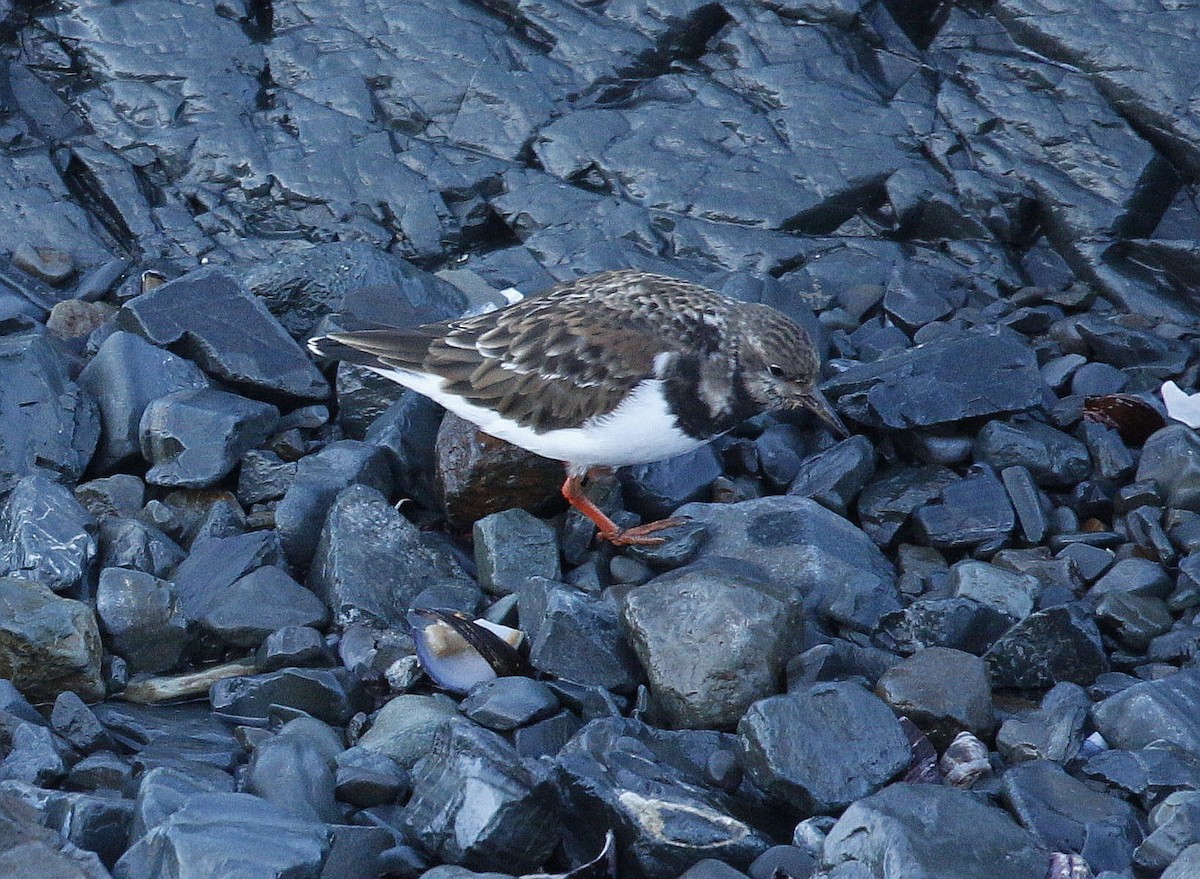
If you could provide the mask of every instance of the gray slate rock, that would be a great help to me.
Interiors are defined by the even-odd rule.
[[[1081,748],[1086,732],[1090,727],[1092,701],[1083,688],[1076,684],[1060,683],[1051,688],[1042,699],[1041,706],[1036,711],[1006,718],[996,736],[996,747],[1003,758],[1011,764],[1033,759],[1045,759],[1062,765],[1075,758]]]
[[[56,592],[63,592],[82,585],[88,576],[97,552],[96,520],[76,499],[68,488],[41,475],[30,475],[20,480],[8,496],[0,513],[0,575],[12,575],[41,582]]]
[[[112,745],[103,726],[81,698],[72,691],[63,691],[55,700],[50,719],[51,727],[74,748],[82,754],[87,754]]]
[[[177,391],[156,399],[146,406],[140,423],[139,434],[143,457],[151,464],[145,480],[151,484],[176,487],[201,488],[213,485],[231,472],[245,452],[263,443],[274,430],[279,420],[279,412],[274,406],[210,388]]]
[[[88,466],[99,440],[100,424],[94,395],[71,380],[67,364],[45,336],[26,334],[0,336],[0,492],[9,491],[20,478],[34,474],[59,475],[74,482]]]
[[[785,496],[764,498],[735,504],[689,504],[676,511],[676,515],[688,517],[710,528],[710,536],[693,565],[710,558],[724,557],[746,563],[794,595],[794,602],[857,631],[872,632],[883,615],[900,608],[893,567],[869,538],[852,524],[809,499]]]
[[[344,726],[354,713],[364,709],[366,701],[359,681],[343,669],[314,669],[288,668],[277,671],[250,676],[226,678],[210,687],[210,702],[215,716],[256,726],[281,717],[291,719],[301,712],[333,726]]]
[[[329,827],[318,822],[296,818],[266,800],[244,793],[198,793],[153,827],[124,854],[114,867],[113,879],[141,879],[147,875],[168,879],[191,879],[227,875],[230,863],[236,863],[245,876],[288,876],[297,879],[319,879],[323,862],[329,850]]]
[[[359,484],[368,486],[386,495],[391,489],[391,474],[385,453],[377,447],[355,441],[334,442],[315,454],[304,457],[299,463],[295,478],[275,510],[275,522],[285,554],[295,568],[305,568],[312,559],[328,513],[339,493],[349,486]]]
[[[245,790],[259,796],[297,818],[316,822],[339,823],[342,816],[335,803],[335,759],[344,748],[341,736],[330,727],[312,718],[300,717],[285,724],[278,734],[259,743],[254,749],[245,778]]]
[[[1011,466],[1023,466],[1032,473],[1039,485],[1051,487],[1069,487],[1085,478],[1090,474],[1091,464],[1087,447],[1077,439],[1045,423],[1034,421],[990,421],[976,436],[974,450],[976,460],[988,463],[998,471]]]
[[[1149,823],[1151,831],[1138,847],[1134,857],[1138,866],[1148,870],[1161,870],[1177,861],[1187,848],[1200,843],[1200,792],[1193,790],[1172,792],[1151,810]]]
[[[430,749],[436,729],[450,718],[459,716],[455,703],[446,697],[404,694],[391,698],[379,711],[371,726],[358,742],[359,747],[389,757],[404,769],[411,769]]]
[[[590,849],[598,852],[605,828],[612,827],[617,840],[618,875],[641,875],[653,879],[674,879],[698,860],[710,857],[743,869],[770,846],[770,838],[735,813],[735,801],[712,784],[707,768],[714,755],[726,754],[735,747],[736,738],[711,731],[663,731],[629,718],[608,718],[591,721],[560,751],[555,761],[558,779],[566,794],[568,812],[581,818],[573,829],[590,841]],[[678,820],[661,820],[667,814]]]
[[[1135,478],[1139,482],[1150,480],[1157,486],[1159,494],[1170,508],[1200,512],[1200,436],[1192,429],[1180,424],[1172,424],[1158,431],[1147,440],[1143,447]]]
[[[951,335],[873,362],[852,367],[822,385],[827,395],[837,402],[838,409],[858,422],[880,428],[901,429],[949,423],[973,417],[1027,410],[1041,405],[1044,386],[1033,350],[1016,334],[963,333]],[[1001,383],[994,380],[1001,373],[1006,379]],[[973,364],[971,369],[961,368],[964,363]]]
[[[883,876],[970,879],[1045,879],[1049,853],[1042,847],[1034,835],[1018,826],[1006,812],[977,799],[969,793],[938,785],[895,784],[850,806],[827,835],[815,879],[833,879]],[[876,865],[888,864],[887,873],[878,873]]]
[[[1005,772],[1001,782],[1002,797],[1020,824],[1032,832],[1043,846],[1052,851],[1079,853],[1093,870],[1128,871],[1136,848],[1144,833],[1137,810],[1125,801],[1098,791],[1070,775],[1059,765],[1044,759],[1019,764]]]
[[[443,860],[478,870],[502,863],[513,872],[534,870],[544,862],[560,839],[559,801],[552,781],[537,777],[527,768],[511,745],[495,733],[464,721],[445,724],[435,733],[432,750],[414,767],[411,797],[404,811],[404,827],[420,844]]]
[[[595,685],[620,693],[630,693],[641,680],[636,658],[622,633],[618,606],[608,598],[591,596],[575,588],[540,579],[531,579],[519,593],[519,619],[530,640],[530,664],[538,670],[578,684]]]
[[[1200,669],[1187,668],[1162,679],[1137,683],[1105,699],[1096,705],[1093,711],[1097,728],[1113,747],[1128,749],[1143,748],[1158,739],[1163,739],[1194,758],[1200,758]]]
[[[237,580],[219,594],[200,620],[203,627],[225,643],[242,647],[257,647],[272,631],[289,626],[308,626],[322,629],[329,619],[329,610],[320,598],[297,582],[280,568],[268,565],[250,572]]]
[[[127,661],[131,672],[165,672],[177,666],[194,637],[195,624],[182,613],[177,593],[172,584],[147,573],[117,568],[106,568],[100,574],[96,597],[96,612],[100,627],[110,649]]]
[[[551,716],[559,710],[561,704],[553,692],[543,683],[525,677],[511,676],[487,681],[474,687],[460,705],[460,711],[469,718],[482,726],[501,732],[505,732]]]
[[[294,480],[298,464],[293,461],[284,461],[277,455],[269,450],[253,449],[242,455],[238,471],[237,499],[244,507],[248,508],[255,504],[282,498]]]
[[[983,544],[998,543],[1010,535],[1016,525],[1015,512],[1002,484],[990,470],[978,469],[963,478],[945,486],[933,500],[914,511],[913,516],[915,531],[919,541],[941,549],[967,549]]]
[[[519,508],[491,514],[475,522],[473,528],[476,566],[479,583],[486,591],[495,595],[503,595],[517,592],[528,578],[536,576],[558,581],[561,575],[557,535],[550,525]]]
[[[622,618],[630,641],[649,680],[652,698],[671,728],[732,728],[752,703],[776,692],[791,639],[797,610],[787,602],[765,591],[760,583],[715,571],[698,570],[660,578],[627,592],[622,605]]]
[[[1015,622],[1025,618],[1034,610],[1036,600],[1042,588],[1041,582],[1032,575],[1013,572],[982,561],[964,560],[951,566],[946,585],[954,596],[972,599],[994,610]]]
[[[331,609],[335,623],[342,627],[361,622],[386,626],[407,627],[406,615],[417,595],[429,587],[455,583],[479,591],[447,548],[429,539],[390,505],[382,494],[367,485],[353,485],[336,495],[320,533],[307,584]]]
[[[839,515],[844,516],[858,494],[875,475],[875,449],[866,437],[859,435],[842,441],[828,449],[804,460],[787,490],[787,495],[811,498]]]
[[[117,567],[140,571],[159,577],[167,577],[188,555],[178,544],[159,529],[139,519],[110,516],[101,520],[98,534],[99,556],[97,567],[101,568]]]
[[[943,750],[959,731],[966,730],[985,738],[995,726],[990,684],[985,663],[977,657],[961,651],[938,647],[930,647],[916,653],[884,673],[877,683],[876,692],[897,714],[906,716],[921,728],[939,750]]]
[[[854,683],[824,683],[801,692],[770,697],[752,705],[738,725],[743,766],[750,778],[780,806],[798,814],[833,813],[881,788],[908,764],[911,757],[908,741],[894,714],[883,701]]]
[[[43,583],[11,577],[0,577],[0,677],[9,679],[31,701],[51,701],[62,691],[70,689],[86,700],[103,698],[105,690],[100,668],[102,645],[94,613],[87,604],[57,596]]]
[[[148,342],[134,333],[119,330],[109,335],[77,379],[97,399],[102,429],[95,462],[95,468],[106,471],[126,463],[141,453],[139,427],[146,407],[150,402],[180,390],[207,388],[210,381],[196,364]]]
[[[411,775],[395,761],[385,755],[359,747],[353,747],[336,754],[335,792],[338,800],[359,808],[388,804],[406,798],[411,791]]]
[[[1033,614],[1015,625],[992,645],[984,657],[994,686],[1032,689],[1046,688],[1063,681],[1089,686],[1098,675],[1108,671],[1109,663],[1096,625],[1090,614],[1077,603],[1050,608]]]
[[[118,325],[197,363],[208,374],[268,400],[292,405],[323,401],[329,397],[329,385],[304,352],[261,302],[243,288],[237,279],[221,268],[201,268],[128,301],[117,317]]]
[[[241,577],[265,565],[280,565],[282,561],[278,535],[272,531],[260,531],[226,537],[209,538],[194,545],[188,556],[177,568],[171,578],[177,592],[183,612],[190,619],[197,620],[204,616],[223,592]]]
[[[863,531],[879,546],[888,546],[902,533],[912,512],[937,497],[944,488],[957,481],[958,477],[952,470],[937,464],[927,464],[920,466],[896,466],[886,471],[865,486],[859,497],[857,508]]]

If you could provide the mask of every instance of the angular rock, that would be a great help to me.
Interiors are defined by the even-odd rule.
[[[445,696],[430,696],[403,694],[390,699],[380,710],[371,726],[358,742],[358,747],[389,757],[404,769],[411,769],[429,751],[436,729],[448,720],[459,716],[455,704]]]
[[[225,873],[233,863],[247,875],[289,876],[298,879],[318,879],[330,845],[327,825],[297,818],[263,799],[244,793],[198,793],[151,829],[124,854],[114,867],[114,879],[137,879],[150,875],[183,879]]]
[[[459,583],[476,589],[452,554],[443,546],[426,537],[390,505],[381,493],[365,485],[353,485],[337,494],[320,533],[307,584],[331,609],[335,623],[342,627],[361,622],[387,626],[407,627],[406,615],[417,595],[428,587]]]
[[[96,523],[93,517],[75,498],[69,489],[41,475],[31,475],[20,480],[8,496],[0,513],[0,573],[40,581],[56,592],[63,592],[83,584],[97,552]]]
[[[100,666],[102,645],[94,614],[86,604],[57,596],[40,582],[5,577],[0,579],[0,678],[8,678],[29,699],[35,701],[52,701],[61,691],[70,690],[87,700],[103,698],[105,691]]]
[[[139,426],[146,407],[152,401],[181,390],[208,388],[209,381],[200,368],[190,361],[152,344],[136,334],[118,330],[110,335],[80,374],[78,383],[93,395],[98,402],[101,426],[100,443],[96,453],[95,468],[104,471],[111,470],[140,454]]]
[[[712,482],[723,473],[718,454],[711,445],[704,445],[690,452],[661,461],[623,468],[618,473],[627,507],[649,522],[668,517],[682,504],[710,499]]]
[[[938,647],[931,647],[920,651],[885,672],[877,683],[876,692],[897,714],[906,716],[921,728],[939,750],[943,750],[960,731],[966,730],[983,737],[990,733],[995,723],[986,666],[981,659],[965,652]]]
[[[1162,429],[1150,437],[1143,447],[1136,474],[1136,481],[1153,481],[1170,509],[1200,511],[1200,436],[1193,430],[1178,423]]]
[[[1108,659],[1095,623],[1089,614],[1076,603],[1036,612],[1018,623],[993,644],[984,657],[994,686],[1032,689],[1049,687],[1062,681],[1090,685],[1098,675],[1108,671]]]
[[[220,595],[241,577],[265,565],[280,565],[282,561],[278,535],[270,531],[259,531],[227,537],[211,538],[196,544],[186,559],[175,571],[172,578],[183,611],[187,618],[197,620],[205,615]]]
[[[1044,879],[1049,855],[1032,834],[1018,826],[1005,811],[975,799],[970,793],[939,785],[895,784],[850,806],[827,835],[815,879],[832,879],[843,876],[974,877],[993,879]],[[888,873],[879,874],[875,865],[888,864]]]
[[[597,685],[616,692],[627,693],[633,690],[640,680],[636,658],[622,634],[618,607],[611,600],[590,596],[576,589],[547,581],[534,579],[526,583],[519,596],[520,621],[530,640],[530,663],[538,670],[578,684]]]
[[[437,510],[440,504],[435,477],[435,445],[444,410],[430,399],[408,390],[369,426],[363,440],[388,451],[397,491],[403,496],[411,498],[428,510]]]
[[[479,870],[501,863],[515,871],[532,871],[544,862],[558,842],[560,827],[557,819],[559,804],[554,785],[546,778],[537,778],[522,762],[512,746],[495,733],[469,723],[457,722],[444,725],[435,733],[432,750],[414,767],[413,793],[405,809],[405,828],[420,844],[443,860]]]
[[[828,683],[817,685],[805,691],[770,697],[753,704],[737,726],[742,748],[742,765],[752,780],[778,804],[794,813],[833,813],[881,788],[908,764],[911,757],[907,739],[891,710],[880,699],[853,683]],[[838,742],[836,749],[827,748],[830,741]]]
[[[1002,541],[1012,532],[1016,524],[1014,510],[1001,483],[992,472],[985,469],[975,472],[945,487],[933,500],[914,511],[913,518],[916,534],[920,540],[940,549],[966,549],[974,546]]]
[[[1044,386],[1033,350],[1016,334],[965,333],[951,335],[885,358],[848,369],[822,386],[843,413],[862,423],[881,428],[901,429],[949,423],[973,417],[1026,410],[1041,405]],[[1004,375],[1004,382],[995,382],[996,375]],[[964,363],[973,364],[970,369],[961,368]]]
[[[1187,848],[1200,843],[1200,791],[1176,791],[1169,795],[1150,812],[1150,833],[1138,847],[1134,857],[1138,866],[1147,870],[1161,870],[1176,862]]]
[[[238,485],[236,495],[239,503],[248,508],[255,504],[282,498],[295,479],[297,463],[290,461],[286,462],[273,452],[259,449],[252,449],[242,456],[238,470]]]
[[[993,609],[1015,622],[1025,618],[1034,610],[1036,600],[1042,588],[1040,581],[1034,576],[1012,572],[988,563],[965,559],[950,568],[947,585],[954,596],[971,599]]]
[[[834,512],[844,516],[857,495],[875,474],[875,449],[867,438],[860,435],[850,438],[802,462],[787,491],[787,495],[811,498]]]
[[[1062,764],[1074,759],[1083,743],[1086,728],[1090,723],[1091,700],[1083,689],[1076,684],[1062,683],[1056,685],[1047,692],[1038,710],[1006,719],[997,734],[996,746],[1002,757],[1011,764],[1040,758]]]
[[[293,567],[304,568],[311,561],[327,515],[339,492],[351,485],[361,484],[387,494],[391,486],[390,470],[384,453],[377,447],[354,441],[341,441],[330,444],[316,454],[307,456],[299,463],[295,479],[276,508],[275,520],[285,554]]]
[[[359,747],[353,747],[339,753],[336,757],[335,789],[338,800],[362,808],[391,803],[407,797],[411,790],[411,774],[387,756]]]
[[[146,476],[147,482],[157,485],[198,488],[213,485],[231,472],[244,453],[265,441],[278,424],[279,412],[274,406],[210,388],[180,390],[154,400],[145,407],[139,429],[142,455],[152,465]]]
[[[1169,741],[1173,746],[1194,758],[1200,758],[1200,670],[1187,668],[1162,679],[1137,683],[1105,699],[1096,705],[1093,711],[1097,728],[1109,743],[1116,748],[1133,749],[1143,748],[1158,739]]]
[[[575,829],[597,851],[602,842],[604,828],[614,828],[619,874],[671,879],[702,858],[714,858],[743,869],[771,845],[768,837],[734,812],[733,799],[710,783],[706,768],[713,755],[730,751],[733,737],[706,731],[663,732],[628,718],[608,718],[590,722],[557,754],[557,773],[566,794],[569,811],[582,819]]]
[[[243,647],[257,647],[273,631],[288,626],[309,626],[322,629],[329,617],[329,610],[319,597],[298,583],[280,568],[268,565],[254,570],[235,581],[218,595],[200,620],[203,627],[225,643]]]
[[[459,706],[462,713],[482,726],[501,732],[505,732],[550,716],[559,711],[560,703],[551,690],[543,683],[524,677],[513,676],[499,678],[480,684],[473,689]]]
[[[1035,421],[990,421],[975,438],[975,459],[989,464],[998,471],[1013,466],[1024,466],[1032,473],[1039,485],[1054,487],[1071,486],[1090,475],[1091,463],[1086,446],[1077,439],[1047,424]]]
[[[329,386],[297,343],[291,338],[270,312],[231,275],[221,268],[202,268],[154,289],[128,302],[117,316],[118,325],[197,363],[205,372],[257,396],[284,404],[302,404],[329,398]]]
[[[62,839],[57,830],[47,829],[42,822],[42,815],[30,804],[7,792],[0,794],[0,836],[6,843],[0,853],[0,873],[12,879],[40,879],[50,876],[62,879],[110,879],[110,875],[94,853],[83,851],[73,844]]]
[[[289,668],[273,672],[250,676],[226,678],[213,685],[210,691],[210,700],[214,715],[259,726],[264,721],[281,717],[289,719],[300,712],[334,726],[343,726],[356,711],[362,710],[365,703],[360,683],[343,669],[311,669]]]
[[[99,558],[97,567],[102,570],[109,567],[130,569],[147,573],[157,577],[167,577],[186,557],[186,552],[174,541],[156,527],[138,519],[112,516],[101,520],[99,530]]]
[[[858,499],[858,513],[864,530],[878,546],[887,546],[902,534],[912,512],[937,497],[943,489],[955,482],[958,478],[952,470],[937,464],[927,464],[918,467],[900,466],[891,468],[865,486]]]
[[[809,499],[792,497],[770,497],[736,504],[688,504],[675,512],[710,528],[711,535],[694,564],[699,564],[709,557],[725,557],[745,563],[796,596],[792,600],[854,630],[872,632],[883,615],[900,608],[893,567],[865,534],[847,521]]]
[[[1005,615],[970,598],[918,598],[900,611],[886,615],[881,620],[876,636],[884,646],[901,654],[909,654],[935,646],[950,648],[980,656],[1011,627],[1013,621]]]
[[[341,816],[335,804],[334,760],[343,749],[342,737],[331,728],[312,718],[300,717],[285,724],[278,734],[259,743],[255,748],[246,775],[245,790],[257,795],[297,818],[319,822],[338,823]]]
[[[527,579],[535,576],[553,580],[560,580],[560,566],[557,536],[552,527],[523,510],[515,509],[492,514],[475,522],[473,528],[476,564],[480,585],[491,594],[501,595],[517,592]]]
[[[67,365],[46,337],[26,334],[0,336],[0,492],[7,492],[23,477],[39,473],[53,477],[60,475],[67,480],[77,480],[87,467],[97,446],[100,429],[95,399],[92,394],[71,380]]]
[[[626,593],[621,614],[630,641],[649,680],[652,698],[671,728],[732,728],[752,703],[776,692],[795,623],[795,608],[764,590],[760,582],[700,570],[660,578]]]

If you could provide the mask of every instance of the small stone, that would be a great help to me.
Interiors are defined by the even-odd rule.
[[[1015,622],[1025,618],[1032,612],[1042,587],[1039,579],[1027,574],[1019,574],[981,561],[965,560],[954,565],[949,569],[948,587],[954,596],[971,599],[997,611]]]
[[[1000,481],[990,471],[977,471],[941,489],[936,498],[913,512],[914,525],[918,538],[932,546],[944,549],[968,549],[978,545],[1000,542],[1011,533],[1016,524],[1014,510]]]
[[[843,441],[803,461],[800,465],[795,478],[787,490],[789,495],[809,497],[840,515],[844,515],[860,492],[875,474],[875,449],[866,437],[859,435]]]
[[[112,305],[86,302],[76,298],[55,303],[46,322],[46,330],[58,338],[65,340],[85,339],[101,326],[116,312]]]
[[[218,595],[200,621],[204,628],[223,641],[234,646],[256,647],[275,630],[287,626],[322,628],[329,619],[329,611],[320,598],[298,583],[280,568],[268,565],[254,570],[235,581]]]
[[[477,685],[459,705],[462,713],[483,726],[503,733],[550,716],[559,710],[559,701],[544,683],[521,677],[502,677]]]
[[[1033,689],[1047,687],[1064,680],[1087,686],[1100,674],[1108,670],[1108,661],[1096,626],[1089,613],[1077,605],[1073,604],[1046,609],[1033,614],[1015,625],[992,645],[985,656],[994,686]]]
[[[18,482],[0,509],[0,574],[9,574],[42,582],[54,591],[63,592],[80,585],[88,574],[97,552],[96,521],[66,487],[43,476],[31,475]]]
[[[907,716],[925,732],[938,750],[944,749],[959,731],[967,730],[982,736],[988,734],[994,726],[991,692],[985,663],[976,656],[960,651],[937,647],[931,647],[917,653],[885,672],[877,684],[876,692],[898,714]]]
[[[561,575],[558,543],[554,528],[523,510],[515,509],[491,514],[475,522],[474,527],[475,558],[480,585],[495,596],[517,592],[528,578],[536,576],[558,581]]]
[[[1049,425],[1033,421],[1008,423],[1001,421],[990,421],[975,439],[975,460],[986,462],[998,470],[1015,466],[1023,466],[1033,475],[1038,483],[1043,486],[1060,487],[1072,485],[1087,477],[1090,471],[1090,461],[1087,449],[1083,443]]]

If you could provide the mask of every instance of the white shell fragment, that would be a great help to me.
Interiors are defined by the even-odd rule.
[[[1169,417],[1194,429],[1200,427],[1200,394],[1187,395],[1174,381],[1167,381],[1162,386],[1160,390]]]

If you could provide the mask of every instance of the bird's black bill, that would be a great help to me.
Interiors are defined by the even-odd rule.
[[[798,399],[798,404],[810,411],[829,427],[838,438],[844,439],[850,436],[850,432],[836,411],[820,391],[814,388]]]

